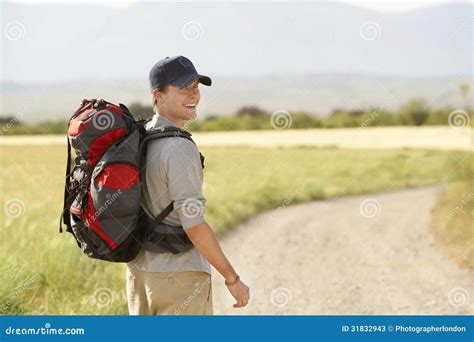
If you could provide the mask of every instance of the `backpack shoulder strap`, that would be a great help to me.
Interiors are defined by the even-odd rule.
[[[170,137],[182,137],[194,142],[192,138],[191,139],[192,134],[189,132],[181,128],[172,126],[163,126],[150,130],[145,130],[144,133],[144,140],[148,141],[149,140]]]
[[[191,137],[191,133],[183,129],[177,127],[171,126],[163,126],[156,129],[150,130],[143,130],[139,150],[140,179],[144,180],[146,175],[146,171],[145,162],[148,142],[152,140],[165,138],[176,137],[184,138],[189,140],[196,144]],[[159,224],[173,209],[173,201],[154,219],[155,224]],[[201,165],[204,167],[204,158],[200,152]],[[150,213],[152,212],[148,210]]]
[[[145,130],[143,126],[143,128],[139,148],[139,166],[144,165],[147,150],[147,146],[149,141],[159,139],[173,137],[179,137],[188,139],[194,143],[191,137],[191,133],[188,132],[180,128],[171,126],[164,126],[157,129],[151,130]]]

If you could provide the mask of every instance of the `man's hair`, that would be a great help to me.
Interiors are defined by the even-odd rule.
[[[152,102],[153,112],[156,114],[158,112],[158,108],[157,101],[155,97],[152,92],[151,97],[152,95]],[[167,93],[166,92],[168,88],[168,85],[166,84],[157,88],[158,91],[163,93]]]

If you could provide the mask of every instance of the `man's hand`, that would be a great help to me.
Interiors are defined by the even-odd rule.
[[[248,304],[250,297],[249,289],[243,282],[239,280],[236,284],[227,286],[228,289],[231,294],[237,301],[238,302],[232,306],[235,308],[245,307]]]
[[[188,228],[185,231],[188,236],[196,248],[224,278],[231,282],[235,280],[237,276],[237,274],[223,252],[219,244],[211,227],[205,222],[204,222]],[[241,280],[232,285],[227,286],[229,291],[238,302],[232,306],[238,308],[246,306],[250,298],[249,289]]]

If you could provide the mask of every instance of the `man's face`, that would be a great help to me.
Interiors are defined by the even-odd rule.
[[[176,86],[168,85],[166,93],[160,93],[159,102],[160,113],[161,112],[181,120],[190,120],[195,118],[197,114],[196,112],[196,108],[200,100],[199,80],[197,80],[187,87],[182,89]]]

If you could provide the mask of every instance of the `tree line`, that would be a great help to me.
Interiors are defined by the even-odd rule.
[[[370,127],[389,126],[449,125],[453,113],[464,115],[462,119],[472,126],[474,122],[473,117],[473,109],[469,104],[470,87],[466,82],[459,86],[460,93],[464,101],[464,108],[460,109],[449,106],[442,108],[432,109],[423,98],[415,98],[410,100],[395,111],[390,111],[383,105],[363,110],[359,109],[354,110],[336,109],[325,118],[301,111],[294,112],[281,110],[271,113],[255,105],[243,106],[232,115],[223,116],[211,115],[204,118],[199,118],[188,123],[185,128],[191,131],[213,131],[275,129],[276,116],[281,115],[285,116],[286,124],[285,128],[301,129],[316,128]],[[20,121],[14,116],[0,117],[0,134],[5,135],[28,134],[64,134],[67,129],[67,121],[51,121],[35,124],[27,124]],[[138,119],[150,119],[153,115],[152,107],[136,102],[129,106],[131,113]]]

